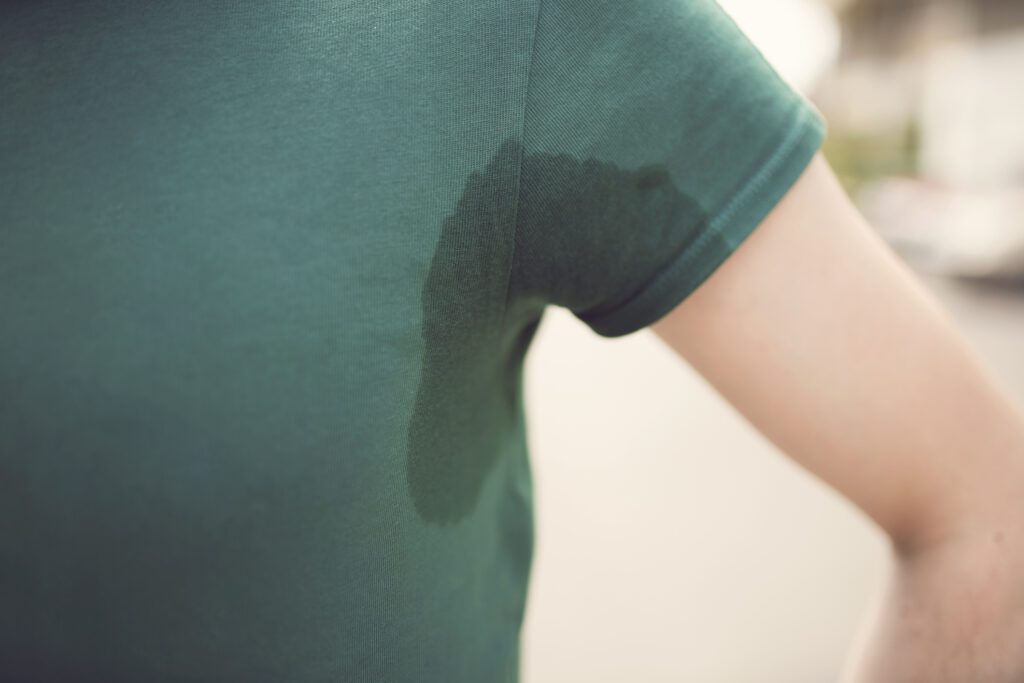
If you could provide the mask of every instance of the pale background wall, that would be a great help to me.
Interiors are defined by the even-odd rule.
[[[692,370],[647,330],[616,341],[602,340],[561,310],[548,312],[529,359],[527,382],[536,493],[538,542],[524,639],[525,683],[670,681],[795,683],[832,680],[864,604],[880,579],[885,558],[882,538],[856,510],[782,456]]]

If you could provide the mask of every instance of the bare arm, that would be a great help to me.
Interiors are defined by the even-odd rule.
[[[847,680],[856,683],[908,682],[1009,683],[1024,680],[1024,413],[969,348],[946,313],[915,276],[862,219],[820,154],[778,206],[713,275],[652,329],[781,450],[844,495],[872,518],[891,537],[896,563],[883,611]]]

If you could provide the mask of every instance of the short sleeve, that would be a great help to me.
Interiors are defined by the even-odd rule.
[[[628,334],[660,319],[698,287],[739,246],[795,182],[820,147],[827,127],[815,106],[785,83],[714,0],[541,0],[526,93],[514,243],[509,288],[510,299],[564,305],[599,334],[610,337]]]

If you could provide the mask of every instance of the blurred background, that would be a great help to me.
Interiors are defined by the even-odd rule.
[[[647,330],[616,340],[601,339],[562,310],[550,309],[528,357],[526,384],[536,501],[537,545],[524,636],[523,683],[695,681],[702,683],[818,683],[836,680],[865,613],[880,588],[888,562],[884,537],[857,509],[791,462]],[[830,124],[824,152],[873,226],[946,306],[976,350],[1022,401],[1024,395],[1024,4],[1021,0],[722,0],[721,4],[786,79],[816,104]]]

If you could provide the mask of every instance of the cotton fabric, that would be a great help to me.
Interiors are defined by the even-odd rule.
[[[601,336],[628,335],[663,316],[704,282],[756,227],[804,169],[826,133],[818,111],[780,79],[727,16],[710,0],[552,0],[241,2],[37,2],[0,5],[0,647],[0,679],[23,681],[515,682],[533,543],[532,496],[522,397],[522,363],[546,308],[565,306]]]

